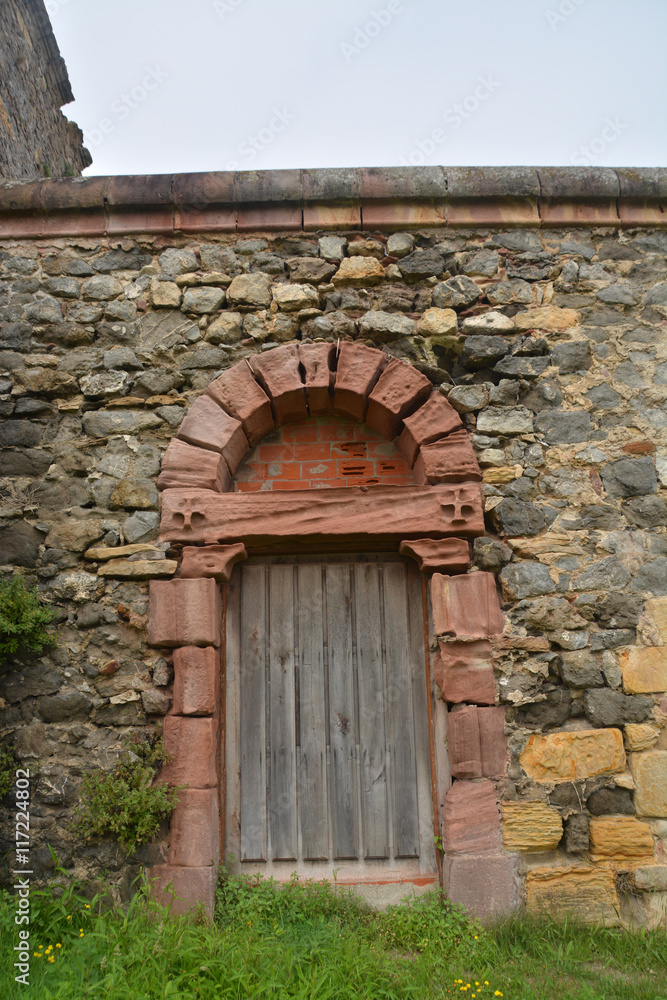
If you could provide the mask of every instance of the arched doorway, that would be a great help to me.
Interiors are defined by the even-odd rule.
[[[483,533],[480,473],[460,417],[424,376],[407,364],[359,343],[287,344],[224,371],[194,404],[162,461],[162,538],[184,548],[179,579],[151,584],[151,642],[176,648],[175,712],[164,721],[167,744],[174,757],[166,777],[190,784],[173,819],[168,865],[155,874],[185,888],[186,899],[211,897],[220,848],[241,866],[287,877],[296,869],[320,878],[343,868],[346,880],[436,878],[433,835],[440,831],[449,781],[443,702],[434,703],[433,675],[460,703],[494,704],[489,635],[502,629],[492,577],[475,572],[464,589],[452,583],[470,567],[469,539]],[[341,420],[369,429],[342,442],[366,446],[366,455],[319,455],[299,461],[288,439],[321,427],[333,438]],[[371,463],[368,445],[393,441],[393,453]],[[430,605],[414,562],[430,579],[435,625],[428,625]],[[187,701],[199,682],[209,692],[198,708]],[[433,631],[440,634],[440,651],[434,663],[428,654]],[[312,477],[332,472],[325,489]],[[292,429],[263,446],[278,427]]]

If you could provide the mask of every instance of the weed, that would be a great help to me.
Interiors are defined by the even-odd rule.
[[[47,647],[55,645],[55,641],[46,629],[55,616],[55,611],[43,603],[35,587],[26,588],[22,574],[17,574],[7,580],[0,580],[0,664],[16,656],[27,652],[40,653]]]
[[[126,747],[112,772],[97,771],[85,777],[81,785],[79,809],[72,828],[88,840],[105,837],[116,839],[127,853],[131,853],[156,834],[162,821],[170,816],[178,802],[178,795],[184,786],[171,786],[163,782],[155,783],[155,778],[161,766],[169,760],[162,737],[161,728],[158,724],[153,732],[143,736],[135,733],[126,742]]]

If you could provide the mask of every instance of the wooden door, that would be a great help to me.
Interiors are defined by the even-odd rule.
[[[284,557],[270,562],[251,561],[238,565],[227,588],[226,629],[225,855],[233,858],[237,870],[289,878],[293,872],[313,878],[335,877],[348,881],[436,876],[421,577],[406,561],[382,557],[334,557],[327,561]]]

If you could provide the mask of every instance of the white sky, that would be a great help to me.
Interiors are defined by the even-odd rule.
[[[164,173],[207,170],[416,164],[497,165],[501,164],[654,166],[667,165],[667,2],[663,0],[197,0],[46,0],[56,38],[67,64],[76,101],[63,110],[83,128],[94,162],[85,174]]]

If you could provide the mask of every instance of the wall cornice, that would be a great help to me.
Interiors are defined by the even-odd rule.
[[[574,226],[651,227],[667,225],[667,168],[529,167],[425,167],[300,169],[51,179],[0,183],[0,238],[142,233],[163,234],[206,232],[365,230],[474,227],[570,227]]]

